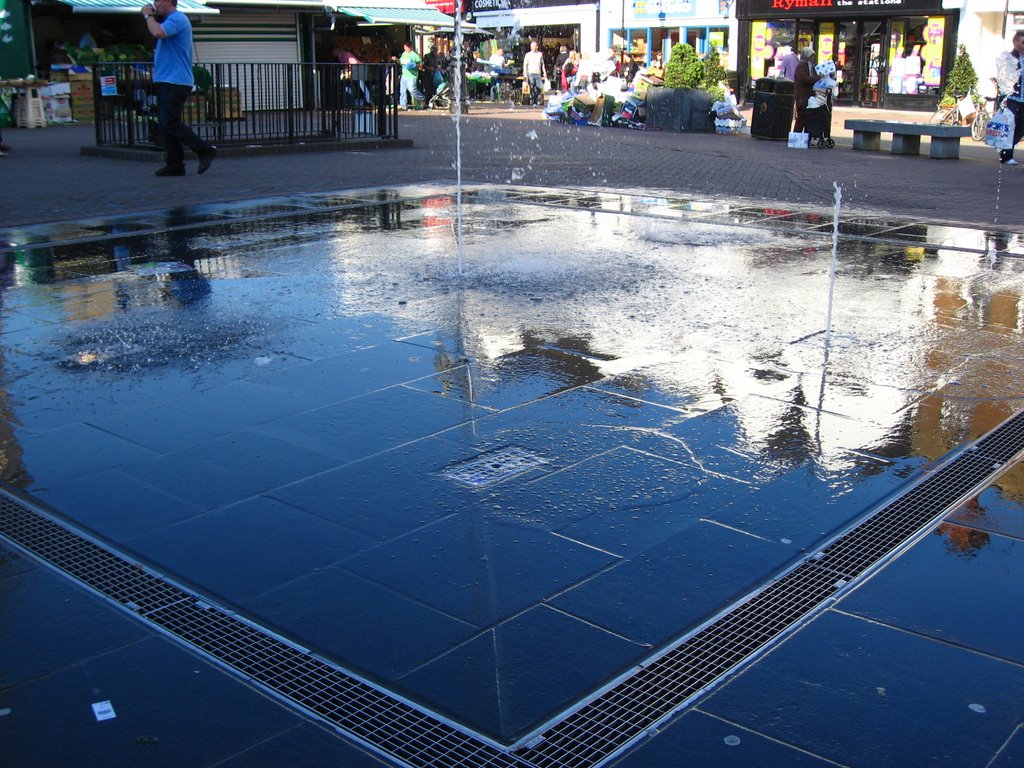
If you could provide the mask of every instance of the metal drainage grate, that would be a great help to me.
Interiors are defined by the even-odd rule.
[[[516,446],[508,446],[479,456],[451,467],[442,474],[449,479],[471,488],[484,488],[506,480],[547,463],[543,458]]]
[[[761,652],[829,602],[839,589],[940,520],[953,506],[981,491],[1005,466],[1003,459],[1024,453],[1024,417],[1017,415],[822,550],[605,692],[557,722],[523,748],[505,752],[370,685],[229,612],[209,604],[52,519],[35,506],[0,488],[0,535],[112,599],[161,630],[192,645],[218,663],[250,679],[272,695],[333,726],[381,754],[416,768],[593,768],[618,755],[650,729]],[[453,467],[446,476],[479,488],[543,464],[542,458],[511,446]]]
[[[980,454],[997,462],[1006,463],[1019,454],[1024,446],[1024,410],[1009,419],[997,430],[979,440],[975,446],[975,450]]]

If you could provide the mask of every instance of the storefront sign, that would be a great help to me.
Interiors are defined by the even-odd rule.
[[[466,4],[473,13],[516,10],[524,10],[532,8],[583,5],[591,5],[593,1],[583,2],[576,0],[466,0]]]
[[[633,0],[634,12],[634,17],[640,19],[690,17],[694,16],[696,11],[696,3],[691,0]]]
[[[426,0],[427,4],[443,13],[454,15],[456,10],[456,4],[455,0]]]
[[[737,0],[737,18],[778,18],[836,16],[853,17],[941,12],[941,0]]]

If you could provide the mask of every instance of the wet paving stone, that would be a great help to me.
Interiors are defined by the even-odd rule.
[[[852,766],[902,766],[941,762],[961,766],[987,766],[1019,724],[1018,703],[1024,691],[1024,673],[1019,666],[968,650],[832,612],[819,618],[759,663],[710,696],[700,707],[712,715],[724,715],[738,724],[811,753]],[[913,674],[907,674],[908,659],[915,659]]]
[[[852,217],[844,221],[830,303],[829,213],[675,198],[481,186],[465,197],[463,251],[455,249],[453,190],[440,186],[365,190],[190,209],[26,233],[47,243],[14,253],[0,297],[0,421],[4,476],[103,540],[386,687],[502,742],[521,736],[755,590],[1018,409],[1024,264],[1004,255],[1017,245],[974,230]],[[952,538],[1013,546],[1021,504],[1011,474],[950,518]],[[727,714],[766,765],[783,764],[795,746],[846,765],[858,742],[827,746],[747,720]],[[537,464],[483,486],[452,480],[453,469],[510,450],[538,457]],[[895,589],[890,607],[880,595],[856,610],[895,624],[905,601]],[[904,619],[914,632],[950,632],[924,601]],[[913,550],[889,567],[914,570],[913,583],[939,565]],[[959,642],[1012,657],[957,625]],[[708,717],[685,739],[725,736]]]

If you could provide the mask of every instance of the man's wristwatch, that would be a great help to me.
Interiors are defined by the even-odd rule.
[[[145,14],[144,12],[143,17],[145,18],[143,19],[148,21],[152,16],[152,14]]]

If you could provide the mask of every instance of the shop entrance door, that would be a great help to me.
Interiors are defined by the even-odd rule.
[[[883,43],[884,22],[880,20],[866,20],[862,23],[862,30],[858,55],[860,73],[860,106],[877,107],[881,106],[880,98],[883,92],[887,67],[886,57],[887,53],[886,47]]]

